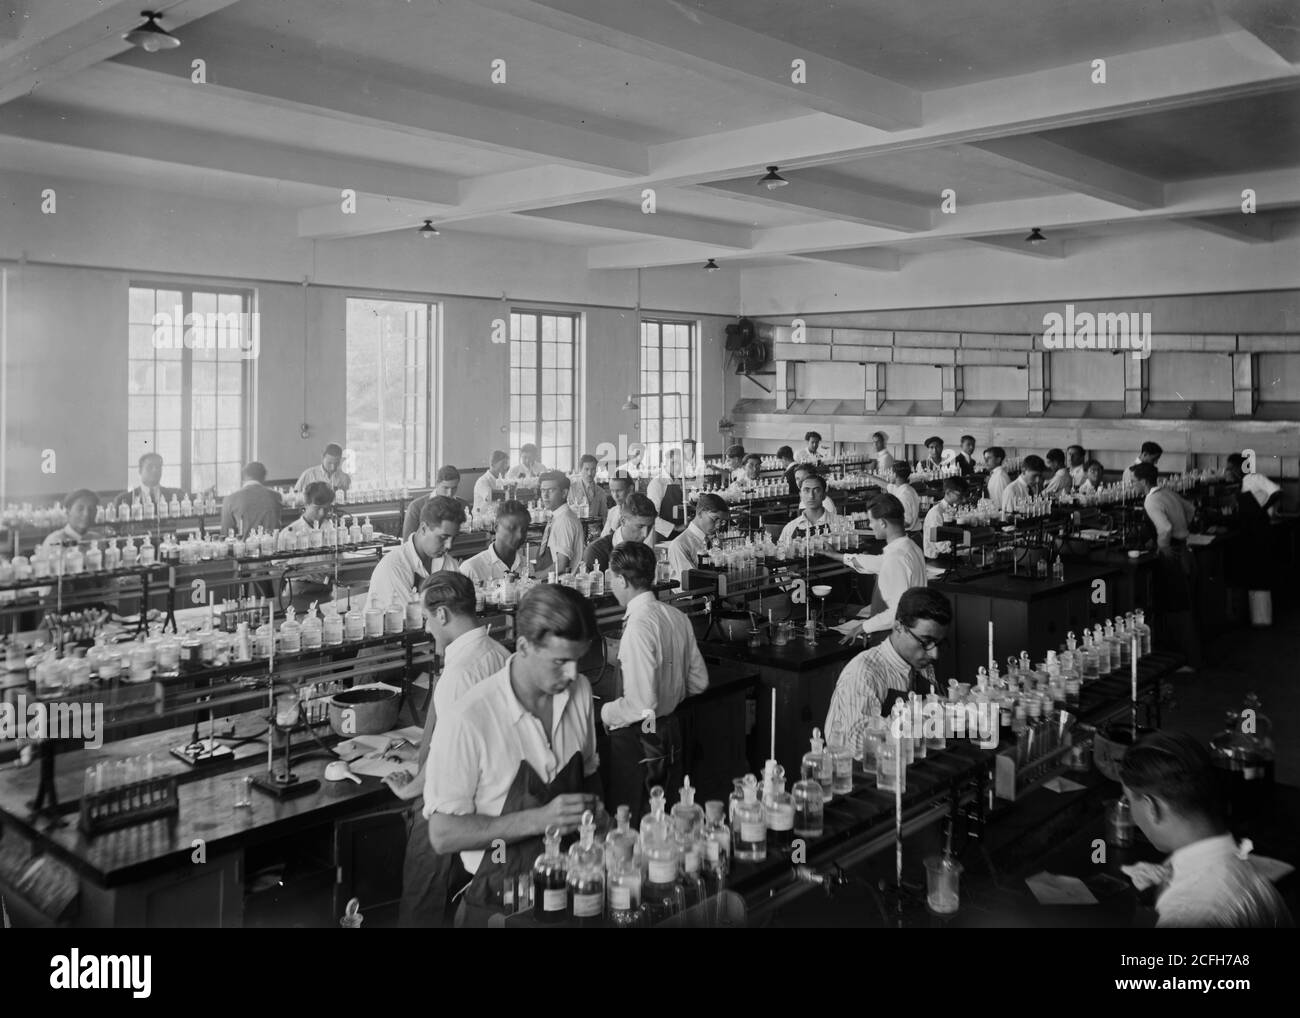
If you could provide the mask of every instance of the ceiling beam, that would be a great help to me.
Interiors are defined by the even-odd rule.
[[[101,113],[21,99],[0,108],[0,135],[163,163],[176,164],[255,177],[403,198],[429,207],[430,212],[457,204],[460,184],[456,178],[410,167],[277,145],[256,140]]]
[[[787,186],[772,190],[757,184],[757,178],[720,182],[704,185],[706,190],[718,191],[740,200],[789,211],[808,212],[846,222],[860,223],[908,233],[928,230],[932,224],[932,211],[917,206],[875,196],[868,192],[823,184],[796,178]]]
[[[868,249],[819,252],[811,252],[796,256],[801,259],[820,262],[829,262],[874,271],[897,272],[902,264],[898,252],[880,248]]]
[[[919,92],[855,67],[710,15],[699,8],[670,0],[474,0],[472,7],[484,7],[597,44],[750,89],[792,104],[884,130],[920,125],[923,100]],[[804,82],[795,82],[794,60],[805,61]]]
[[[1178,219],[1177,223],[1191,228],[1229,238],[1239,242],[1256,244],[1273,242],[1274,238],[1273,224],[1268,218],[1255,215],[1237,213],[1237,215],[1210,217],[1187,217]]]
[[[142,22],[140,0],[47,0],[29,5],[27,16],[17,20],[17,35],[0,45],[0,105],[36,91],[41,85],[85,69],[133,48],[121,38],[124,33]],[[168,6],[160,24],[171,32],[232,4],[237,0],[182,0]]]
[[[1249,32],[1290,64],[1300,61],[1300,9],[1293,0],[1217,0],[1215,6],[1244,29]]]
[[[1000,237],[990,236],[964,238],[969,242],[1010,252],[1021,256],[1050,259],[1060,259],[1065,257],[1064,243],[1058,238],[1049,236],[1042,242],[1035,244],[1028,243],[1023,236]]]
[[[1164,190],[1162,182],[1087,156],[1061,145],[1029,134],[973,143],[969,146],[994,163],[1011,169],[1020,174],[1071,191],[1089,195],[1132,209],[1158,208],[1164,202]]]
[[[160,90],[203,88],[207,94],[303,113],[327,116],[343,123],[389,129],[527,159],[597,170],[617,177],[644,175],[648,170],[647,146],[575,127],[403,86],[348,67],[298,60],[288,56],[272,59],[223,41],[205,42],[201,48],[208,67],[206,85],[191,85],[189,58],[182,49],[149,55],[149,59],[130,57],[102,69],[133,83],[150,76]]]
[[[752,245],[751,230],[747,227],[670,213],[644,213],[637,207],[603,201],[561,206],[521,213],[531,217],[629,233],[702,243],[721,249],[746,249]]]

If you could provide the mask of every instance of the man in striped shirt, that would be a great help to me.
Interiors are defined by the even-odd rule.
[[[887,717],[895,700],[913,691],[923,694],[940,691],[933,668],[947,635],[952,616],[948,600],[941,594],[923,587],[915,587],[905,591],[899,600],[888,638],[854,657],[842,670],[833,693],[824,729],[831,743],[850,747],[858,760],[862,759],[862,737],[872,717]]]

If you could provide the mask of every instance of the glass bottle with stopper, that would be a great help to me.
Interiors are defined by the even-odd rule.
[[[725,888],[726,879],[730,871],[730,858],[732,850],[732,837],[730,829],[724,818],[724,804],[719,800],[711,800],[705,803],[706,818],[704,832],[706,841],[705,852],[705,871],[706,889],[713,895]]]
[[[579,840],[569,849],[567,875],[568,912],[578,927],[602,926],[605,897],[605,864],[603,846],[595,842],[595,829],[594,814],[589,810],[582,814],[579,829]]]
[[[733,829],[733,858],[739,861],[759,862],[767,858],[767,830],[764,809],[758,798],[758,780],[751,774],[743,778],[744,800],[737,805],[735,825]]]
[[[820,729],[814,728],[811,740],[811,750],[803,756],[801,770],[804,775],[812,774],[822,786],[824,803],[833,799],[834,772],[834,761],[832,753],[826,749]]]
[[[556,825],[548,825],[544,837],[544,849],[533,864],[533,911],[535,921],[543,923],[559,923],[566,920],[568,909],[567,861],[560,848],[560,828]]]
[[[646,864],[646,872],[642,890],[643,909],[646,923],[652,926],[680,912],[684,907],[684,894],[680,876],[681,870],[678,845],[672,823],[665,814],[666,795],[662,787],[655,785],[650,794],[650,813],[642,818],[641,827],[642,850]]]
[[[606,835],[605,853],[607,900],[607,913],[610,924],[617,928],[632,928],[641,924],[642,872],[644,863],[639,835],[630,828],[630,808],[621,804],[616,811],[616,827]]]
[[[769,849],[780,852],[789,851],[794,837],[795,817],[794,798],[787,792],[784,769],[774,760],[769,760],[766,767],[762,802],[767,824],[767,839]]]

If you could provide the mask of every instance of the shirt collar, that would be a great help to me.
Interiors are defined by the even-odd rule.
[[[1224,834],[1203,839],[1176,850],[1168,857],[1168,863],[1172,868],[1175,877],[1188,878],[1194,877],[1198,872],[1220,864],[1224,858],[1238,855],[1238,847],[1231,833]]]
[[[428,575],[420,556],[414,546],[413,537],[409,537],[403,544],[403,553],[407,561],[412,567],[414,573],[418,576],[424,577]]]
[[[706,534],[699,528],[693,519],[682,535],[688,534],[692,535],[692,539],[700,543],[707,543],[708,538]]]
[[[894,548],[898,546],[900,542],[910,542],[910,539],[906,533],[904,533],[890,541],[886,542],[885,549]]]
[[[444,653],[444,668],[453,655],[457,657],[473,652],[475,645],[488,636],[487,626],[480,626],[463,633],[448,644]]]
[[[913,667],[903,659],[893,647],[891,638],[887,637],[878,645],[881,649],[879,653],[883,659],[883,663],[891,670],[903,674],[910,675]]]
[[[630,600],[625,607],[625,612],[624,617],[627,618],[645,611],[656,599],[653,591],[644,591]]]
[[[503,689],[508,715],[512,723],[516,724],[526,716],[532,716],[531,713],[515,694],[510,678],[511,671],[516,655],[512,653],[501,673],[503,680]],[[552,732],[558,723],[570,699],[570,687],[552,697]],[[553,733],[547,732],[548,738]]]

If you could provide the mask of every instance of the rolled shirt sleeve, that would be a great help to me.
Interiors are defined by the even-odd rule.
[[[650,627],[633,622],[627,627],[620,641],[618,656],[623,682],[623,695],[618,699],[605,703],[601,709],[602,721],[609,730],[641,723],[646,717],[655,717],[658,713],[658,691],[656,679],[661,659],[659,646]]]
[[[426,764],[423,814],[426,819],[435,813],[447,815],[467,815],[475,813],[475,804],[483,747],[473,726],[453,723],[457,713],[454,705],[434,730],[428,759]]]

